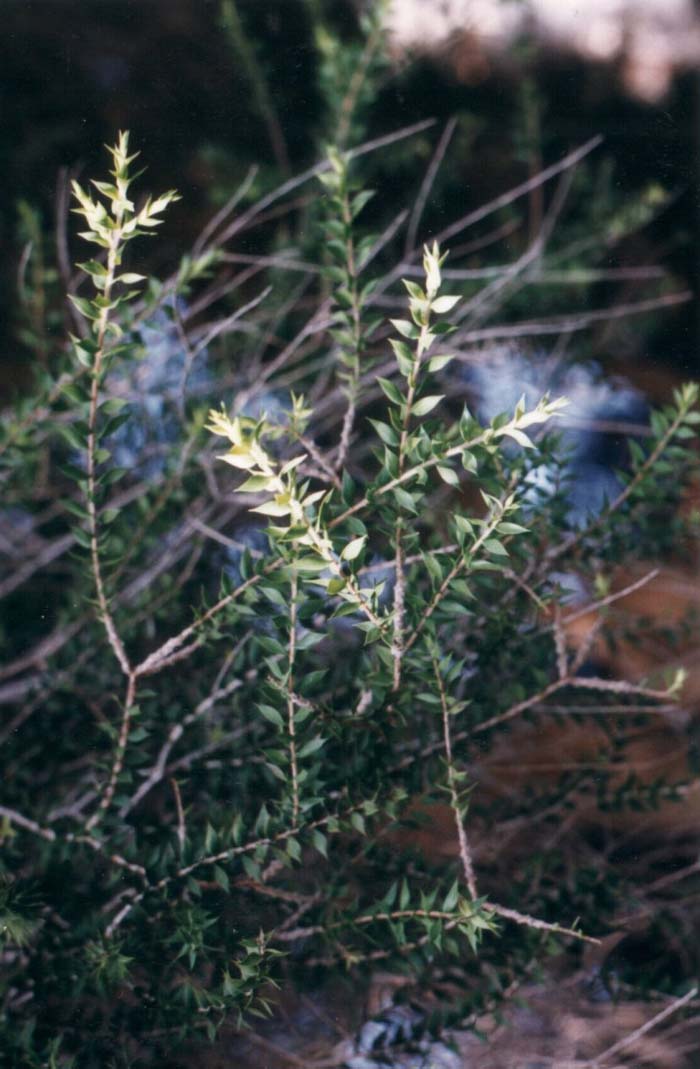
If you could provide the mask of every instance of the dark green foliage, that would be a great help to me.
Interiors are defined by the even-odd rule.
[[[468,840],[471,817],[491,836],[515,820],[562,812],[594,790],[602,807],[654,806],[667,787],[573,775],[482,811],[470,769],[480,753],[523,717],[546,717],[549,699],[598,712],[612,702],[652,708],[677,698],[683,678],[630,682],[586,676],[558,632],[562,574],[574,571],[592,585],[595,608],[614,566],[682,540],[690,525],[674,515],[693,465],[697,388],[686,386],[654,417],[643,444],[632,443],[617,495],[583,524],[573,522],[566,505],[567,470],[556,434],[544,432],[566,407],[548,396],[480,422],[462,402],[459,367],[485,310],[443,290],[449,273],[439,245],[408,250],[397,268],[373,271],[392,235],[368,235],[361,220],[370,196],[352,182],[349,157],[334,149],[319,169],[322,223],[309,273],[322,279],[310,317],[291,286],[257,296],[236,294],[222,246],[212,237],[165,282],[121,268],[126,244],[152,231],[174,194],[132,202],[127,137],[112,150],[111,182],[74,190],[94,258],[82,263],[75,331],[61,353],[58,373],[41,366],[35,393],[21,401],[2,439],[8,529],[24,524],[29,545],[3,583],[15,623],[7,628],[5,774],[2,793],[0,927],[5,950],[0,1033],[7,1066],[103,1066],[116,1049],[136,1063],[200,1033],[212,1038],[225,1020],[241,1024],[269,1011],[275,984],[295,974],[389,963],[422,977],[452,958],[465,974],[465,1012],[474,1013],[549,950],[601,932],[625,889],[615,872],[571,871],[569,857],[536,844],[508,882],[484,878],[499,894],[483,892]],[[458,839],[459,863],[442,867],[391,839],[417,797],[447,804]],[[293,260],[283,254],[270,266],[273,282]],[[610,718],[611,748],[626,743]]]

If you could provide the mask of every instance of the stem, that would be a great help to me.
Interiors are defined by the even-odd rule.
[[[404,649],[405,581],[403,543],[403,517],[399,512],[395,527],[395,575],[392,652],[393,664],[393,674],[392,691],[399,691],[401,679],[402,661]],[[404,413],[398,451],[398,479],[400,480],[404,474],[410,419],[415,396],[422,357],[427,348],[428,323],[421,326],[412,367],[408,377],[408,392],[406,396]]]
[[[277,165],[286,177],[290,175],[290,163],[283,131],[272,101],[267,82],[252,46],[246,34],[234,0],[224,0],[222,7],[222,20],[225,28],[229,31],[232,42],[239,55],[251,86],[257,107],[266,126],[271,147]]]
[[[384,627],[384,622],[373,610],[360,589],[354,576],[350,575],[345,575],[341,567],[333,554],[329,549],[328,539],[323,537],[315,526],[310,522],[307,530],[316,550],[338,577],[344,581],[346,586],[351,592],[355,602],[360,607],[371,623],[381,631]]]
[[[347,172],[344,172],[342,182],[342,219],[347,231],[346,244],[346,261],[348,276],[348,288],[351,295],[352,337],[352,348],[348,356],[350,364],[350,373],[347,389],[348,403],[343,422],[335,470],[341,470],[347,457],[356,411],[356,404],[360,375],[360,360],[362,341],[361,313],[358,289],[358,274],[352,230],[352,215],[347,185]]]
[[[475,438],[452,447],[441,456],[430,458],[404,470],[400,475],[373,490],[373,498],[381,497],[398,486],[409,481],[417,475],[479,445],[485,444],[493,438],[493,431],[489,427]],[[367,507],[370,503],[369,498],[365,496],[332,520],[328,525],[331,530],[359,511]]]
[[[548,565],[570,550],[583,538],[589,536],[603,524],[619,509],[634,491],[649,470],[653,469],[657,462],[661,457],[674,436],[683,423],[688,412],[689,405],[683,404],[663,435],[647,458],[640,466],[630,481],[610,504],[586,527],[579,531],[574,532],[546,554],[545,561]]]
[[[382,19],[378,17],[367,40],[358,64],[352,76],[346,93],[341,103],[338,126],[337,143],[341,147],[346,143],[359,94],[368,72],[370,65],[381,42],[384,29]]]
[[[177,817],[177,833],[180,855],[182,857],[185,845],[186,834],[185,823],[185,818],[180,789],[176,779],[171,776],[170,783],[173,792],[175,801]]]
[[[406,643],[404,652],[408,651],[416,642],[439,605],[446,595],[452,582],[467,566],[468,560],[463,555],[453,566],[420,619],[415,629]],[[489,522],[484,525],[481,533],[470,549],[470,559],[494,530],[502,518],[503,514],[503,503],[499,503],[501,508],[495,510]]]
[[[109,643],[125,675],[131,676],[131,667],[122,642],[111,615],[105,590],[99,555],[99,537],[97,507],[95,502],[96,488],[96,463],[95,452],[97,439],[96,426],[106,332],[109,319],[109,308],[104,308],[99,316],[96,341],[97,345],[92,372],[88,421],[87,452],[87,505],[91,563],[100,615],[106,631]],[[106,301],[110,300],[120,250],[122,211],[116,215],[117,226],[111,234],[106,267],[107,271],[103,293]]]
[[[111,803],[115,790],[118,778],[123,768],[125,755],[133,712],[136,684],[136,675],[130,671],[124,705],[124,710],[121,723],[118,741],[108,783],[97,809],[84,827],[89,831],[96,825]]]
[[[457,777],[453,760],[449,718],[450,714],[443,680],[439,670],[438,658],[433,657],[432,663],[441,703],[443,726],[443,734],[448,774],[448,785],[453,813],[457,832],[461,862],[466,883],[471,898],[476,899],[478,895],[474,869],[472,857],[460,809],[457,785]]]
[[[297,604],[298,584],[297,569],[293,569],[291,581],[288,656],[287,703],[290,760],[292,783],[292,822],[294,827],[298,826],[299,816],[299,788],[294,713],[295,706],[294,699],[294,681],[293,677],[296,649]]]

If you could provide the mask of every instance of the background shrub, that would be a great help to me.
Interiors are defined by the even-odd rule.
[[[243,66],[259,118],[249,155],[271,156],[257,174],[227,152],[216,153],[217,207],[181,259],[172,233],[147,244],[161,220],[187,211],[171,192],[147,200],[120,135],[107,181],[73,186],[84,241],[59,229],[59,250],[82,245],[79,267],[57,270],[40,211],[23,205],[16,329],[33,368],[1,431],[4,664],[0,669],[5,777],[1,797],[2,1058],[11,1066],[145,1064],[228,1023],[250,1022],[275,1003],[275,984],[304,990],[346,971],[357,988],[381,965],[402,973],[423,991],[457,969],[460,983],[437,1001],[435,1019],[468,1022],[502,1003],[553,954],[567,975],[631,905],[655,917],[642,974],[633,961],[616,965],[618,986],[682,995],[694,973],[693,952],[672,934],[688,922],[682,895],[654,899],[655,879],[691,868],[695,841],[683,822],[660,843],[648,829],[650,814],[692,797],[694,730],[680,672],[623,678],[598,653],[614,643],[680,643],[693,624],[616,628],[610,608],[653,580],[652,560],[693,565],[697,519],[685,498],[694,473],[695,387],[684,387],[650,418],[641,390],[605,376],[596,360],[654,338],[660,310],[685,303],[671,273],[629,263],[635,241],[665,211],[669,196],[655,183],[620,192],[595,138],[572,150],[536,136],[537,93],[521,100],[525,181],[486,203],[462,205],[463,185],[449,155],[477,142],[470,114],[393,129],[388,101],[396,89],[376,18],[343,28],[321,12],[313,19],[320,91],[304,150],[279,146],[289,116],[279,114],[249,15],[224,2],[220,26]],[[586,759],[528,765],[498,781],[499,759],[570,738],[579,727]],[[677,758],[652,777],[637,772],[635,747],[661,724]],[[331,134],[340,142],[312,164],[314,148]],[[622,306],[607,299],[618,284],[633,287]],[[595,623],[581,642],[575,624],[591,617]]]

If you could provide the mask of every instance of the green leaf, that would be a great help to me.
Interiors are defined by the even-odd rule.
[[[250,511],[265,515],[279,518],[288,515],[291,510],[289,505],[278,504],[272,500],[259,506],[254,507]]]
[[[427,415],[444,397],[444,395],[430,395],[420,399],[413,405],[412,410],[413,415],[417,417]]]
[[[100,312],[98,308],[96,308],[92,301],[69,294],[69,298],[78,311],[86,318],[93,320],[99,317]]]
[[[350,541],[344,548],[341,553],[341,559],[345,561],[351,561],[357,558],[363,550],[367,540],[367,536],[361,536]]]
[[[83,530],[79,528],[74,528],[72,532],[73,537],[78,544],[83,548],[87,550],[91,550],[91,541],[89,535]]]
[[[413,498],[407,491],[400,487],[394,487],[392,492],[398,504],[403,508],[415,514],[417,511]]]
[[[460,485],[459,477],[453,469],[443,465],[437,465],[437,471],[443,480],[450,485],[457,487]]]
[[[120,412],[128,403],[126,399],[122,398],[109,398],[100,405],[100,411],[104,412],[109,415],[114,415]]]
[[[406,343],[395,339],[390,339],[390,343],[396,357],[400,372],[405,378],[409,375],[413,369],[414,357]]]
[[[312,832],[311,839],[313,845],[326,859],[328,855],[327,850],[327,837],[318,829],[314,829]]]
[[[326,569],[328,566],[327,562],[321,558],[310,556],[304,556],[295,559],[294,566],[299,572],[307,574],[318,574]]]
[[[270,705],[263,703],[258,703],[257,708],[262,716],[276,727],[280,729],[285,729],[285,724],[283,718],[279,711]]]
[[[371,419],[369,421],[374,428],[381,439],[386,445],[394,447],[398,445],[399,439],[398,434],[387,424],[377,420]]]
[[[419,328],[413,323],[407,320],[393,319],[389,321],[400,335],[411,340],[416,340],[420,334]]]
[[[79,451],[83,451],[86,447],[86,443],[85,438],[81,436],[74,426],[67,424],[59,424],[56,428],[61,436],[67,441],[70,446]]]
[[[440,607],[443,613],[445,612],[451,615],[473,615],[472,611],[466,606],[452,599],[443,599],[440,603]]]
[[[281,608],[286,609],[288,605],[288,601],[281,591],[272,586],[260,586],[259,589],[260,593],[273,603]]]
[[[460,296],[449,296],[445,295],[437,298],[431,302],[431,307],[432,311],[437,314],[444,314],[449,312],[457,304],[460,299]]]
[[[442,354],[431,357],[428,363],[428,368],[430,372],[437,372],[441,370],[454,358],[454,354]]]
[[[218,865],[214,865],[213,872],[214,880],[224,891],[228,893],[230,888],[230,884],[228,876],[224,870]]]
[[[265,767],[269,770],[272,775],[279,780],[286,784],[287,778],[284,772],[277,765],[269,761],[265,763]]]
[[[403,284],[412,298],[416,300],[423,301],[425,300],[425,294],[420,286],[414,282],[406,279],[402,279]]]
[[[389,380],[381,377],[377,377],[377,381],[387,398],[393,403],[399,405],[403,403],[403,398],[397,386]]]
[[[267,476],[251,476],[238,487],[238,492],[251,492],[249,493],[264,491],[270,486],[272,479]]]
[[[353,220],[361,212],[366,205],[375,195],[375,191],[371,190],[366,190],[360,192],[351,199],[351,213]]]
[[[295,861],[299,861],[301,858],[301,849],[298,842],[295,838],[291,837],[286,840],[285,847],[287,853],[290,858]]]
[[[366,828],[364,819],[361,813],[357,812],[353,812],[351,815],[350,820],[351,825],[361,834],[366,836]]]
[[[319,750],[324,745],[326,740],[319,736],[315,736],[315,737],[302,746],[298,752],[298,756],[300,759],[311,755]]]
[[[486,539],[483,545],[487,552],[493,555],[502,556],[508,556],[508,553],[504,546],[497,539]]]
[[[514,427],[508,427],[503,429],[499,434],[510,437],[516,441],[522,448],[529,449],[533,449],[535,448],[534,444],[528,436],[523,432]]]
[[[79,363],[86,368],[91,368],[93,365],[93,358],[89,352],[82,346],[74,343],[74,351]]]
[[[447,912],[452,912],[456,907],[459,895],[459,884],[458,880],[455,880],[445,898],[442,905],[442,911]]]
[[[95,260],[88,260],[90,261],[79,263],[76,265],[79,269],[92,276],[96,276],[102,278],[107,276],[107,269],[105,265]]]
[[[87,522],[89,521],[89,513],[85,507],[77,502],[69,499],[67,499],[62,502],[64,508],[78,518]]]

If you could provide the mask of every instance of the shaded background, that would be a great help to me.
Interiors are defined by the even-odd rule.
[[[4,5],[5,31],[0,42],[2,88],[0,137],[1,341],[3,391],[22,384],[27,355],[16,330],[17,266],[27,241],[17,209],[20,199],[34,207],[46,234],[65,216],[65,175],[99,173],[104,142],[112,143],[117,129],[130,128],[136,146],[145,150],[151,188],[177,186],[184,199],[172,210],[150,267],[158,271],[187,249],[213,209],[227,198],[253,163],[260,167],[251,197],[318,159],[329,134],[320,45],[330,34],[339,48],[359,47],[358,5],[346,0],[239,0],[233,8],[239,27],[232,33],[220,0],[10,0]],[[595,162],[610,161],[610,193],[622,200],[657,182],[667,193],[670,203],[657,219],[616,249],[610,264],[662,262],[677,288],[697,290],[700,213],[698,198],[698,76],[689,64],[669,76],[668,90],[656,99],[635,97],[626,84],[624,55],[598,62],[533,33],[510,41],[498,55],[467,34],[442,44],[432,53],[412,57],[394,41],[393,55],[374,82],[363,111],[364,136],[371,137],[424,117],[459,116],[459,128],[425,217],[425,232],[523,179],[537,162],[549,162],[597,132],[606,138]],[[636,339],[625,334],[624,356],[695,374],[699,316],[692,302],[643,325]],[[389,174],[374,160],[369,163],[372,181],[395,202],[414,197],[438,135],[432,129],[392,156]],[[607,301],[633,296],[628,287],[594,289],[592,298]],[[244,234],[236,250],[261,253],[259,232],[252,247]],[[84,251],[70,248],[72,262]],[[267,228],[264,240],[279,238]]]

